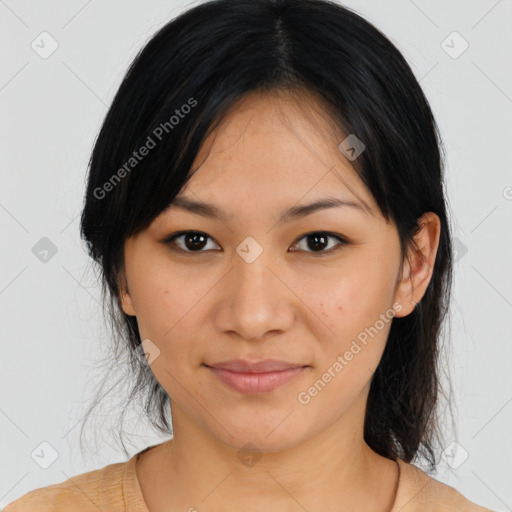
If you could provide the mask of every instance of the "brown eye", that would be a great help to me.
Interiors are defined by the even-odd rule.
[[[202,232],[194,231],[185,231],[173,234],[163,240],[163,243],[168,244],[172,244],[178,247],[178,249],[187,252],[206,252],[203,250],[207,245],[207,241],[212,240],[210,236]],[[176,242],[180,240],[180,244]]]
[[[299,251],[313,253],[317,253],[318,255],[329,254],[336,251],[340,246],[349,244],[347,240],[338,235],[326,232],[319,231],[305,234],[296,242],[292,246],[291,252],[295,252]],[[183,231],[169,235],[161,243],[172,245],[180,251],[192,253],[198,253],[205,252],[213,247],[208,247],[208,241],[213,239],[205,233],[197,231]],[[300,241],[304,239],[308,242],[300,246]],[[333,244],[332,241],[339,242]]]
[[[294,247],[299,247],[300,240],[307,239],[306,246],[305,252],[310,252],[324,254],[333,252],[343,245],[346,245],[348,242],[340,236],[325,232],[314,232],[303,235],[294,245]],[[330,245],[329,243],[329,239],[338,241],[338,244]],[[297,249],[294,249],[290,252],[296,252]],[[330,249],[326,250],[327,246]]]

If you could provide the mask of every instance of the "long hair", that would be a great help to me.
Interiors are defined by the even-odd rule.
[[[418,228],[417,220],[424,212],[433,211],[441,220],[441,233],[432,278],[420,303],[410,315],[393,320],[385,350],[373,377],[367,403],[364,430],[365,441],[375,452],[392,459],[399,457],[408,462],[420,454],[435,466],[434,444],[438,433],[437,406],[440,392],[439,363],[441,331],[450,300],[452,273],[451,239],[443,188],[443,145],[429,104],[407,61],[389,39],[358,14],[330,0],[213,0],[194,6],[166,24],[155,33],[132,62],[105,117],[90,158],[86,195],[81,220],[81,235],[100,273],[104,303],[114,335],[115,359],[127,355],[133,386],[126,403],[140,395],[150,422],[159,432],[170,433],[170,398],[138,356],[141,344],[136,318],[126,315],[121,308],[119,279],[124,259],[124,240],[144,229],[167,207],[189,179],[193,162],[205,138],[214,131],[229,109],[250,92],[284,90],[297,95],[308,92],[318,98],[327,117],[334,120],[344,134],[356,134],[368,148],[351,164],[374,197],[384,218],[395,221],[404,258]],[[149,148],[144,157],[134,155],[143,147]]]

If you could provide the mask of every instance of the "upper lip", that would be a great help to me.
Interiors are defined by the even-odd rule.
[[[222,369],[236,372],[247,373],[263,373],[275,371],[280,371],[307,366],[302,364],[289,362],[275,359],[268,359],[255,362],[239,359],[235,359],[207,365],[205,365],[213,368]]]

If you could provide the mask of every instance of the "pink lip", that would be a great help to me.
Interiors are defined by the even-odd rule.
[[[250,363],[246,361],[236,360],[216,364],[213,366],[207,366],[222,382],[234,389],[245,394],[255,394],[269,392],[288,382],[297,376],[305,370],[307,366],[299,365],[282,361],[272,360],[268,360],[257,363]]]
[[[305,367],[306,365],[274,359],[268,359],[257,362],[253,362],[241,359],[235,359],[212,364],[206,366],[235,372],[250,373],[261,373],[287,370],[293,368]]]

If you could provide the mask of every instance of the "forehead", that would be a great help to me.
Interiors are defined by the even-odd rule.
[[[379,211],[373,197],[338,146],[345,137],[329,117],[322,103],[312,96],[296,96],[281,92],[255,92],[245,97],[229,110],[216,130],[205,140],[192,166],[193,175],[179,195],[218,204],[235,201],[241,206],[271,207],[277,203],[284,207],[334,195],[343,200],[360,202],[372,215]]]

